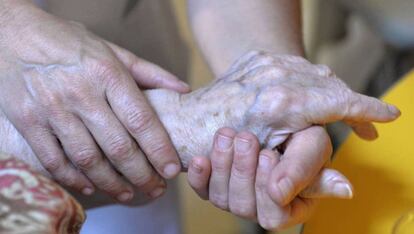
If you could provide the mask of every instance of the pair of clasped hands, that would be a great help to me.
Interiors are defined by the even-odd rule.
[[[176,150],[156,113],[146,99],[142,89],[168,89],[180,93],[190,93],[189,87],[167,71],[117,46],[94,35],[78,24],[62,20],[35,10],[30,14],[22,16],[34,20],[28,25],[17,24],[17,20],[1,25],[3,36],[0,45],[0,105],[1,111],[26,140],[42,165],[54,179],[63,185],[76,189],[87,195],[92,195],[97,188],[124,203],[132,199],[135,187],[153,199],[160,196],[165,190],[165,179],[171,179],[181,171],[181,164]],[[249,94],[247,101],[238,105],[252,105],[241,108],[247,112],[239,115],[241,122],[255,131],[243,131],[243,124],[238,129],[221,126],[214,136],[214,143],[209,155],[194,155],[188,164],[188,182],[202,199],[207,199],[216,206],[242,217],[256,221],[266,229],[278,229],[304,222],[308,217],[318,198],[327,196],[345,198],[352,198],[352,187],[348,180],[337,171],[325,168],[329,163],[332,150],[330,140],[322,125],[333,121],[344,121],[362,138],[371,140],[378,136],[372,122],[390,122],[401,114],[396,107],[352,91],[325,66],[312,64],[300,57],[252,52],[242,57],[221,77],[210,87],[219,87],[221,92]],[[228,104],[219,99],[223,107]],[[257,122],[267,122],[266,127]]]

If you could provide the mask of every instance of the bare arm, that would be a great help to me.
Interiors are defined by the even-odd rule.
[[[237,59],[250,50],[262,50],[269,53],[299,55],[304,55],[301,30],[300,3],[298,0],[257,0],[253,1],[235,0],[222,1],[220,0],[189,0],[189,16],[192,29],[200,48],[212,70],[216,76],[222,74]]]

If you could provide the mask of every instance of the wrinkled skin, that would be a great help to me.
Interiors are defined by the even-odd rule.
[[[271,149],[279,145],[286,140],[289,134],[302,130],[314,124],[322,124],[340,120],[344,120],[352,125],[359,135],[368,139],[376,138],[376,131],[369,122],[374,121],[385,122],[393,120],[398,117],[400,113],[394,106],[386,104],[376,99],[364,96],[353,92],[328,69],[323,66],[313,65],[300,57],[271,55],[258,52],[252,52],[247,54],[235,63],[226,75],[205,87],[187,94],[180,94],[167,90],[151,90],[145,92],[146,96],[170,135],[174,145],[178,151],[182,163],[186,169],[193,155],[208,155],[212,145],[214,133],[220,128],[226,126],[233,128],[237,131],[246,130],[253,133],[257,136],[261,146]],[[28,158],[42,170],[42,166],[37,163],[35,157],[23,139],[11,124],[3,118],[0,129],[5,133],[0,146],[2,150],[11,152]]]
[[[150,106],[140,88],[167,88],[182,92],[189,91],[189,87],[184,84],[176,77],[157,66],[93,34],[80,24],[60,19],[37,8],[28,1],[0,1],[0,110],[9,121],[13,124],[33,150],[44,168],[61,184],[74,188],[86,194],[91,194],[95,188],[102,190],[121,201],[127,201],[133,197],[133,187],[152,195],[165,186],[164,178],[172,178],[180,172],[179,159],[166,131]]]
[[[251,52],[244,56],[232,66],[228,73],[208,86],[187,94],[180,95],[178,113],[170,114],[161,109],[155,108],[160,116],[169,116],[174,124],[167,127],[178,150],[184,167],[188,165],[189,159],[192,155],[204,155],[211,148],[213,135],[220,127],[227,126],[239,131],[244,130],[254,133],[258,138],[261,145],[267,148],[272,149],[284,142],[290,134],[306,128],[314,124],[322,124],[343,120],[352,127],[359,136],[366,139],[374,139],[378,136],[372,122],[388,122],[397,118],[401,114],[395,106],[384,103],[376,99],[353,92],[325,66],[312,64],[300,57],[271,55],[258,52]],[[155,100],[156,93],[161,91],[149,91],[149,100]],[[182,137],[173,137],[178,133]]]

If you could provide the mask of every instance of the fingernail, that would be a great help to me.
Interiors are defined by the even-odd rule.
[[[92,195],[94,193],[94,189],[90,188],[91,187],[87,187],[83,189],[82,192],[84,195]]]
[[[244,153],[248,152],[251,146],[251,142],[249,140],[238,138],[236,138],[235,145],[235,150],[240,153]]]
[[[196,173],[201,174],[203,170],[203,168],[194,161],[192,161],[192,167]]]
[[[164,174],[167,179],[170,179],[174,177],[178,174],[180,169],[178,165],[173,163],[171,163],[167,165],[164,169]]]
[[[259,160],[259,167],[264,168],[262,169],[268,170],[270,167],[270,160],[271,160],[268,156],[264,155],[260,155]]]
[[[121,202],[126,202],[130,200],[131,198],[132,200],[132,196],[133,196],[131,192],[125,192],[117,196],[117,199]]]
[[[333,188],[333,190],[334,194],[342,198],[346,198],[349,199],[353,197],[353,192],[351,187],[348,183],[342,182],[336,182]]]
[[[217,137],[216,145],[218,150],[223,151],[227,151],[232,145],[232,139],[229,137],[222,135],[219,134]]]
[[[164,193],[164,189],[162,187],[158,187],[160,188],[157,188],[150,193],[149,196],[153,199],[154,199],[160,196]]]
[[[291,193],[293,192],[293,184],[289,178],[285,177],[284,177],[277,183],[277,187],[278,189],[280,202],[281,204],[285,204],[287,203]]]
[[[401,114],[400,110],[395,106],[393,105],[388,104],[390,105],[387,105],[389,111],[395,116],[400,116]]]
[[[188,89],[191,87],[186,83],[182,81],[179,82],[182,87]]]

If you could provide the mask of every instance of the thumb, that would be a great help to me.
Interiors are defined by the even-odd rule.
[[[139,86],[143,88],[163,88],[173,90],[181,93],[185,93],[190,91],[189,85],[184,82],[180,80],[174,75],[167,71],[163,69],[157,65],[140,58],[135,55],[127,50],[116,45],[110,42],[106,42],[109,47],[110,47],[117,57],[129,71]]]
[[[347,178],[339,172],[333,169],[329,169],[325,168],[321,172],[311,184],[302,191],[300,192],[299,196],[303,198],[323,198],[328,197],[349,199],[353,197],[353,189],[351,184]]]

